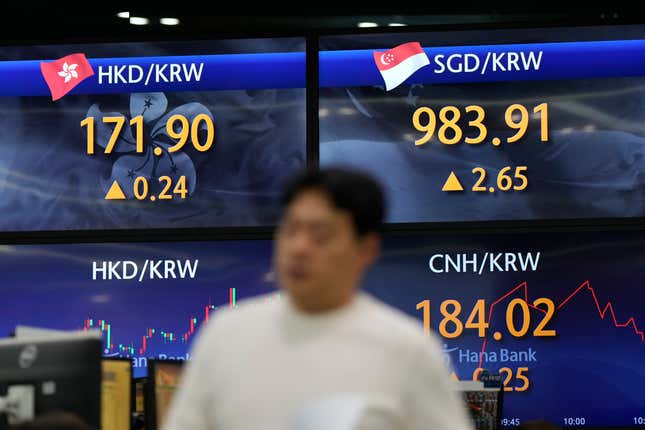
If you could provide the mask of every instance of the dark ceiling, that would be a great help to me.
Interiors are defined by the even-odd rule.
[[[498,23],[511,22],[554,23],[563,21],[616,23],[621,22],[645,22],[645,15],[636,2],[617,0],[605,3],[550,1],[482,1],[474,2],[451,0],[442,2],[426,0],[422,1],[338,2],[299,2],[291,0],[290,4],[254,0],[246,2],[194,1],[123,2],[118,0],[106,2],[52,1],[6,0],[0,10],[4,19],[0,27],[0,44],[92,39],[142,37],[172,37],[176,35],[207,37],[211,35],[278,32],[301,32],[315,30],[355,28],[358,21],[368,21],[383,25],[393,22],[426,26],[442,24]],[[127,19],[118,18],[115,13],[128,10],[131,16],[148,17],[150,25],[140,26],[130,25]],[[164,26],[159,23],[160,17],[175,17],[180,19],[180,25],[173,27]]]
[[[304,2],[300,0],[285,2],[258,0],[223,2],[219,0],[196,0],[144,2],[115,0],[109,1],[92,1],[62,0],[50,1],[28,0],[5,0],[0,8],[0,45],[111,39],[125,39],[189,37],[205,38],[230,34],[300,33],[309,31],[356,28],[357,22],[368,21],[384,26],[393,21],[418,26],[433,26],[441,24],[504,23],[513,22],[546,24],[571,21],[594,23],[645,22],[645,16],[638,2],[621,0],[603,3],[554,1],[462,1],[456,0],[438,1],[428,0],[398,1]],[[131,25],[127,19],[117,18],[116,13],[128,10],[131,16],[148,17],[150,24],[143,26]],[[163,17],[179,17],[180,25],[172,27],[161,25],[158,20]]]

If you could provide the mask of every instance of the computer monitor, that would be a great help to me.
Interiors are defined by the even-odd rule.
[[[501,386],[495,387],[485,387],[481,381],[455,381],[457,388],[465,402],[465,406],[472,421],[475,430],[499,430],[502,426],[502,417],[503,389]]]
[[[183,361],[179,360],[148,360],[148,366],[149,374],[147,386],[145,392],[145,426],[146,430],[154,430],[162,428],[164,419],[171,404],[175,392],[179,385],[181,375],[183,366]]]
[[[134,388],[132,403],[133,416],[132,423],[132,430],[141,430],[145,429],[145,389],[148,379],[144,377],[140,378],[134,378],[133,382]]]
[[[132,402],[133,392],[132,363],[130,359],[124,358],[109,357],[102,360],[102,387],[101,410],[101,430],[130,430],[132,422]]]
[[[11,425],[30,420],[39,415],[53,411],[63,411],[75,414],[89,425],[96,428],[100,428],[101,374],[101,339],[94,333],[76,334],[54,335],[46,337],[0,339],[0,430],[7,429]]]

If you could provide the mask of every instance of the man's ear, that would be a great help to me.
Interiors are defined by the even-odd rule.
[[[368,233],[361,239],[362,255],[362,263],[365,269],[374,264],[379,257],[381,252],[381,237],[376,233]]]

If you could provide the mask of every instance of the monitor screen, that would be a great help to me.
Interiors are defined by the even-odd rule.
[[[3,149],[0,164],[0,231],[41,231],[274,225],[279,208],[275,197],[285,178],[305,164],[305,38],[265,38],[261,39],[202,40],[179,42],[146,42],[0,47],[0,145]]]
[[[146,378],[135,378],[134,381],[134,396],[133,409],[136,414],[142,414],[144,411],[144,385],[146,381]]]
[[[222,308],[236,308],[238,300],[266,293],[266,300],[279,300],[271,270],[271,244],[269,240],[205,241],[184,242],[29,245],[0,246],[0,273],[4,273],[0,293],[3,299],[0,303],[0,336],[9,335],[17,324],[67,330],[100,329],[103,335],[104,355],[110,357],[126,357],[132,359],[134,377],[146,376],[147,359],[189,359],[191,343],[197,330]]]
[[[361,168],[374,174],[387,187],[390,200],[389,223],[645,217],[645,138],[643,100],[645,93],[645,25],[618,26],[496,29],[474,29],[457,31],[356,33],[321,37],[319,59],[320,98],[319,103],[320,164],[324,166],[341,164]]]
[[[153,387],[152,391],[154,406],[154,425],[146,421],[147,428],[162,428],[164,420],[172,401],[175,392],[179,386],[183,365],[183,361],[151,361],[151,371],[152,375],[151,379]]]
[[[129,430],[131,425],[132,417],[132,394],[133,390],[132,381],[132,364],[130,359],[103,359],[102,363],[101,430]]]
[[[636,231],[540,232],[531,233],[461,234],[420,233],[386,238],[382,258],[365,279],[367,291],[411,315],[439,338],[444,349],[444,359],[456,370],[453,378],[461,380],[477,379],[483,369],[501,376],[504,388],[503,426],[516,426],[527,421],[546,420],[561,426],[637,426],[645,404],[645,313],[645,294],[641,286],[645,275],[645,230]]]
[[[134,387],[132,410],[133,410],[132,426],[132,430],[141,430],[145,428],[145,386],[148,382],[148,378],[142,377],[140,378],[135,378],[133,383]]]
[[[485,388],[482,383],[480,386],[473,384],[477,381],[460,381],[459,383],[467,382],[472,384],[472,386],[459,387],[460,396],[463,398],[467,412],[473,423],[475,430],[499,430],[501,426],[501,421],[503,398],[503,392],[501,387],[493,388]]]

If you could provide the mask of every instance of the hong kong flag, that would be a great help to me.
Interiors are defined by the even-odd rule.
[[[387,51],[382,52],[374,51],[374,58],[376,65],[384,80],[386,87],[386,91],[393,89],[400,85],[414,73],[421,68],[429,64],[429,60],[422,48],[419,42],[409,42],[395,47]]]
[[[41,62],[40,66],[42,74],[50,90],[53,102],[58,100],[87,78],[95,74],[84,53],[74,53],[51,62]]]

